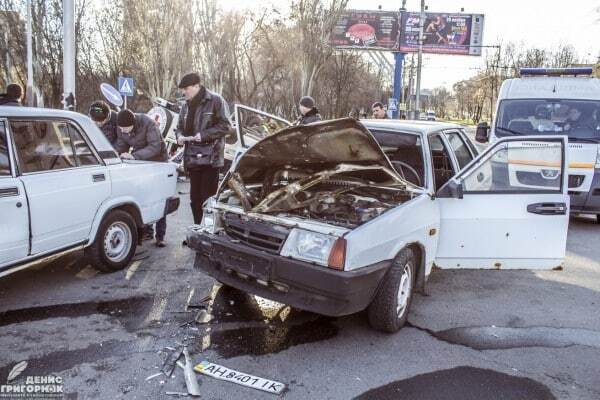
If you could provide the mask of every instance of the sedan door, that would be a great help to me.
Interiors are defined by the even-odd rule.
[[[567,232],[569,219],[569,197],[567,191],[567,137],[536,136],[502,139],[490,147],[439,190],[435,200],[439,206],[441,218],[438,249],[435,264],[442,268],[537,269],[549,269],[561,266],[565,257]]]
[[[0,120],[0,275],[13,264],[25,258],[29,253],[29,222],[27,198],[23,185],[15,175],[14,163],[12,161],[12,149],[8,132],[6,120]]]
[[[110,180],[106,169],[83,133],[75,124],[68,120],[11,120],[10,124],[13,135],[21,174],[20,178],[24,185],[29,199],[32,238],[31,249],[32,255],[48,252],[81,243],[88,240],[94,218],[102,202],[110,196],[111,189]]]

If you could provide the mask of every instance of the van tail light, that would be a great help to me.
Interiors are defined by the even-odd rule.
[[[328,267],[333,269],[340,270],[344,270],[346,251],[346,239],[339,237],[335,242],[330,253],[328,260]]]

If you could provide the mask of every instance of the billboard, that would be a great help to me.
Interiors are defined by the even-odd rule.
[[[423,26],[424,39],[423,44],[423,53],[449,54],[481,56],[482,52],[482,44],[484,21],[484,14],[473,14],[439,13],[428,12]],[[401,19],[402,29],[400,41],[400,52],[418,52],[418,43],[420,16],[420,12],[404,12]]]
[[[371,11],[349,10],[341,16],[334,28],[331,39],[331,43],[336,47],[369,48],[382,50],[397,50],[399,43],[399,22],[400,14],[396,11]]]

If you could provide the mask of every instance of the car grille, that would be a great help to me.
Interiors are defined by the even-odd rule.
[[[585,177],[584,175],[569,175],[568,183],[568,187],[571,188],[576,188],[582,185]]]
[[[250,219],[247,217],[231,213],[226,213],[224,219],[224,227],[225,231],[228,236],[254,248],[265,250],[272,253],[278,254],[289,233],[289,229],[284,227],[267,223],[257,220]]]

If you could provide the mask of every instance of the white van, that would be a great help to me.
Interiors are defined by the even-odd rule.
[[[571,214],[595,214],[600,224],[600,79],[592,77],[592,68],[574,68],[558,69],[536,68],[523,68],[520,72],[521,77],[504,81],[501,87],[497,104],[495,118],[491,127],[484,123],[480,124],[477,129],[476,140],[481,143],[493,142],[501,138],[525,135],[567,135],[569,142],[569,173],[568,184],[571,201]],[[546,174],[531,174],[524,176],[521,183],[542,188],[552,184],[557,175],[551,171]]]

